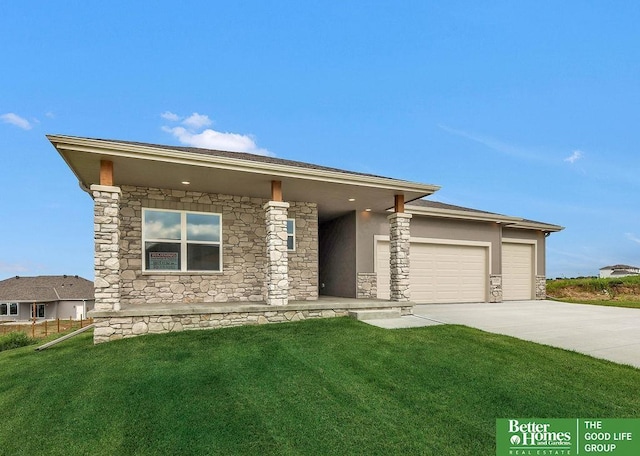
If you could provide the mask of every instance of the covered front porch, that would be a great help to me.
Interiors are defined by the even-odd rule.
[[[410,313],[409,266],[410,214],[404,213],[404,203],[433,193],[439,187],[278,159],[228,152],[58,136],[49,138],[77,174],[81,185],[94,199],[95,289],[95,310],[90,314],[96,321],[95,343],[143,334],[340,316],[353,310],[393,308]],[[387,215],[390,244],[390,301],[378,301],[373,282],[374,263],[352,271],[358,276],[343,276],[336,261],[319,262],[319,225],[349,213],[378,213]],[[325,289],[325,294],[349,298],[318,297],[325,283],[319,280],[320,269],[337,281],[349,281],[357,288],[348,293]],[[349,239],[340,239],[339,248],[356,254],[357,245]]]

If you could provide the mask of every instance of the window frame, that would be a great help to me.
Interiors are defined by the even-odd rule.
[[[148,274],[218,274],[223,272],[223,238],[222,234],[223,221],[221,213],[211,212],[166,209],[160,208],[142,207],[141,228],[141,243],[142,265],[142,273]],[[157,212],[176,213],[180,214],[180,239],[170,239],[148,238],[146,232],[145,216],[148,211],[153,212]],[[147,256],[146,243],[151,242],[179,245],[180,262],[179,269],[148,269],[147,264]],[[190,214],[198,215],[217,216],[219,221],[219,241],[188,240],[188,226],[187,219]],[[218,253],[219,269],[213,270],[188,269],[188,245],[195,245],[218,246]]]
[[[288,218],[287,221],[288,222],[292,222],[292,232],[290,233],[288,227],[289,229],[289,224],[287,223],[286,230],[287,228],[287,251],[290,252],[295,252],[296,250],[296,227],[295,218]],[[289,245],[289,238],[292,238],[292,244],[293,246],[290,250]]]
[[[18,316],[20,313],[20,308],[19,303],[15,302],[2,302],[0,305],[4,305],[6,309],[6,313],[0,313],[0,316],[8,316],[6,317],[13,316]],[[15,309],[16,309],[15,313],[11,313],[11,306],[14,305],[15,303]]]

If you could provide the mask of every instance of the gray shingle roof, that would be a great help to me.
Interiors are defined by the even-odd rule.
[[[448,204],[440,202],[427,200],[423,199],[419,199],[406,203],[407,206],[413,206],[426,207],[440,209],[452,210],[469,212],[482,214],[497,215],[503,215],[500,214],[484,211],[479,210],[465,207]]]
[[[96,138],[87,138],[95,141],[99,141],[137,146],[157,148],[176,151],[227,158],[295,167],[306,169],[312,169],[342,173],[352,175],[366,176],[394,180],[396,179],[378,175],[345,170],[337,168],[329,167],[303,162],[243,152],[236,152],[190,147],[155,144],[132,141],[116,140]]]
[[[501,214],[464,207],[448,204],[440,202],[423,199],[418,199],[405,204],[408,206],[415,206],[449,210],[461,211],[466,212],[478,214],[483,214],[493,216],[500,216],[509,217]],[[546,225],[546,223],[528,219],[521,218],[520,221],[522,223],[526,223]]]
[[[0,302],[48,302],[64,300],[94,300],[94,283],[81,277],[75,276],[55,276],[46,276],[26,277],[18,276],[0,281]]]

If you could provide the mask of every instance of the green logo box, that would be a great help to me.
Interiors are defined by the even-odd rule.
[[[581,418],[551,419],[515,418],[517,419],[496,419],[496,456],[574,456],[578,455],[593,456],[636,456],[640,455],[640,419],[585,419]]]

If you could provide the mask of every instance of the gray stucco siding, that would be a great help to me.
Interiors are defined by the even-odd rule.
[[[331,296],[353,298],[357,297],[356,260],[356,214],[353,212],[321,224],[320,231],[320,294]]]
[[[410,234],[412,238],[429,238],[436,239],[484,242],[491,243],[491,250],[492,274],[499,274],[500,264],[501,231],[499,225],[493,223],[443,219],[426,217],[414,214],[410,223]],[[359,213],[357,219],[357,272],[373,272],[375,267],[375,253],[374,236],[379,235],[389,236],[389,226],[386,214]]]

